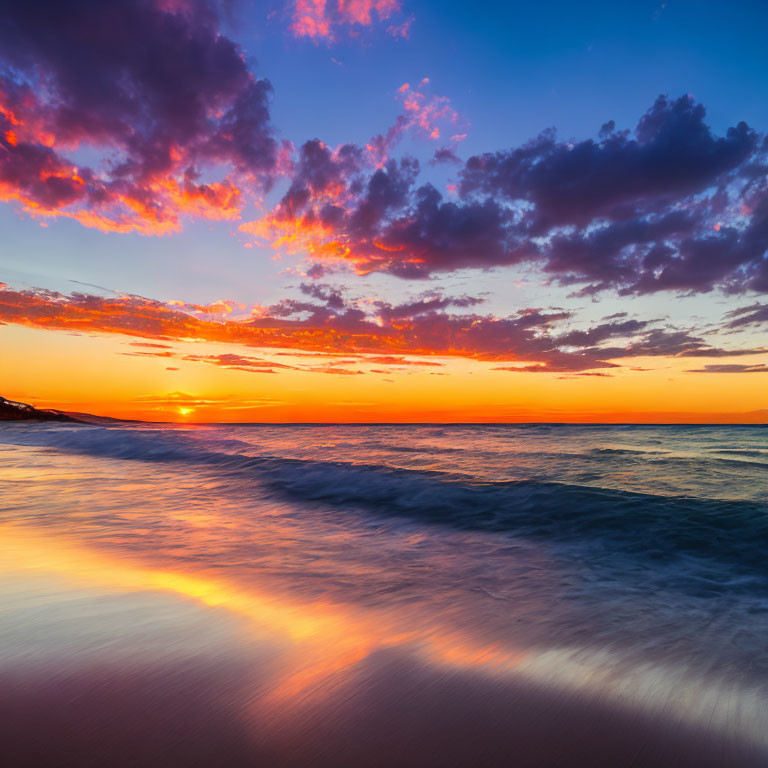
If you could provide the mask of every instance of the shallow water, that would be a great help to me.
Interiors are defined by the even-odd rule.
[[[19,424],[0,426],[0,731],[14,765],[420,765],[765,765],[768,754],[768,434],[765,427],[501,425],[465,426],[98,426]]]

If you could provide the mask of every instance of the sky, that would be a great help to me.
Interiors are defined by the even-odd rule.
[[[4,4],[0,20],[0,395],[43,407],[157,421],[206,422],[768,422],[768,371],[768,55],[764,43],[768,6],[762,2],[440,2],[409,0],[75,0]]]

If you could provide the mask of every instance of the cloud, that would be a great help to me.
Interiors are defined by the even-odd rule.
[[[318,260],[350,262],[359,274],[380,271],[406,278],[425,278],[436,272],[444,272],[466,267],[488,267],[517,263],[534,256],[536,246],[516,239],[513,232],[511,213],[493,199],[458,203],[448,201],[430,184],[415,187],[419,166],[416,160],[407,158],[398,161],[390,160],[365,178],[357,174],[344,178],[343,187],[322,188],[318,195],[309,183],[295,191],[290,190],[273,213],[258,221],[241,225],[240,229],[264,239],[273,246]]]
[[[401,110],[390,127],[362,145],[346,143],[333,148],[314,138],[295,150],[293,143],[276,140],[269,113],[271,85],[252,73],[239,46],[223,34],[217,0],[75,0],[67,2],[11,3],[0,18],[0,200],[13,201],[36,217],[67,217],[106,231],[159,235],[179,231],[185,217],[238,221],[245,203],[285,174],[291,178],[284,196],[261,220],[241,223],[240,230],[274,247],[308,257],[307,275],[318,277],[343,264],[360,274],[384,272],[410,280],[463,269],[487,269],[524,263],[540,267],[551,281],[572,287],[576,296],[591,296],[608,289],[630,296],[671,290],[679,293],[768,291],[768,140],[740,121],[719,135],[708,125],[705,107],[689,96],[657,98],[632,129],[618,129],[614,120],[603,121],[594,138],[560,139],[552,128],[517,146],[475,155],[462,164],[455,150],[466,135],[466,123],[447,97],[433,93],[428,77],[397,89]],[[410,20],[399,20],[399,0],[297,0],[288,6],[294,35],[327,41],[384,22],[394,35],[403,35]],[[425,180],[415,158],[391,156],[405,133],[440,142],[431,162],[453,163],[459,175],[449,199]]]
[[[702,339],[686,331],[659,329],[650,329],[641,339],[633,341],[622,350],[610,350],[617,357],[634,356],[705,357],[710,358],[757,355],[768,352],[767,348],[727,349],[711,346]]]
[[[228,369],[244,371],[255,373],[275,373],[275,368],[284,369],[290,369],[290,366],[261,359],[243,355],[231,353],[222,353],[215,355],[185,355],[182,360],[190,362],[202,362],[207,363]]]
[[[146,342],[129,342],[130,346],[147,348],[169,350],[173,349],[170,345],[154,343]]]
[[[316,42],[322,40],[332,43],[343,31],[353,34],[361,28],[370,27],[377,21],[384,22],[400,10],[400,0],[293,0],[291,4],[291,21],[289,29],[296,38],[308,38]],[[394,37],[407,37],[412,17],[397,25],[390,25],[387,30]]]
[[[163,358],[169,358],[176,357],[176,353],[167,351],[163,352],[122,352],[119,354],[126,356],[156,357]]]
[[[630,131],[607,119],[594,137],[569,141],[549,129],[526,143],[460,160],[455,150],[466,135],[466,123],[447,97],[432,93],[429,79],[401,85],[396,94],[403,107],[391,126],[363,145],[345,143],[333,148],[314,138],[298,148],[276,139],[269,116],[270,83],[253,75],[239,46],[223,34],[216,0],[74,0],[68,3],[43,0],[9,5],[0,20],[0,200],[14,201],[36,217],[68,217],[101,230],[159,235],[179,231],[185,217],[236,221],[247,201],[285,174],[291,178],[284,196],[263,218],[239,226],[259,241],[309,258],[306,273],[314,278],[346,264],[358,273],[383,272],[411,280],[462,269],[488,269],[525,263],[541,268],[551,281],[572,287],[575,296],[593,296],[608,289],[626,294],[768,291],[768,140],[740,121],[719,135],[708,126],[705,108],[692,98],[659,96]],[[299,0],[290,5],[291,29],[297,35],[321,41],[386,22],[392,34],[402,35],[399,0]],[[415,158],[391,156],[405,133],[440,142],[431,163],[453,163],[459,175],[449,199],[425,180]],[[750,322],[734,315],[733,327],[762,321],[759,313]]]
[[[453,297],[444,295],[437,291],[427,291],[416,299],[395,305],[380,300],[375,303],[379,317],[389,322],[402,318],[412,318],[420,315],[445,309],[449,307],[467,308],[483,303],[484,299],[478,297],[466,296]]]
[[[108,298],[79,293],[64,295],[53,291],[0,289],[0,322],[39,328],[83,333],[116,334],[162,343],[195,340],[230,344],[252,349],[291,350],[337,358],[314,366],[288,366],[241,353],[210,355],[188,355],[185,360],[250,371],[286,368],[349,376],[348,364],[420,365],[409,358],[456,357],[499,363],[504,370],[531,372],[574,372],[618,368],[620,359],[644,356],[719,357],[761,354],[763,349],[726,349],[712,346],[689,332],[648,327],[646,322],[630,320],[601,323],[585,329],[562,332],[562,323],[573,321],[570,313],[559,309],[525,308],[505,317],[445,311],[453,306],[467,310],[478,303],[473,297],[445,297],[433,291],[396,306],[377,301],[343,300],[343,307],[329,308],[339,298],[326,286],[320,285],[317,290],[324,304],[286,299],[264,309],[251,319],[218,320],[181,310],[176,306],[136,296]],[[126,354],[146,356],[179,357],[165,349],[150,349]]]
[[[435,150],[432,160],[432,164],[451,163],[461,165],[461,160],[456,154],[453,148],[449,147],[443,147]]]
[[[446,200],[434,186],[422,182],[420,165],[413,158],[389,159],[390,148],[403,128],[405,117],[365,148],[377,168],[368,168],[364,151],[351,145],[306,160],[320,175],[329,162],[333,167],[333,184],[312,183],[308,167],[301,167],[291,192],[261,221],[240,228],[319,263],[310,268],[322,273],[330,263],[348,263],[359,273],[386,272],[409,280],[465,268],[484,269],[528,263],[541,267],[555,282],[575,286],[575,295],[590,296],[610,288],[626,296],[668,291],[699,293],[719,289],[727,292],[768,291],[768,186],[766,175],[768,142],[741,121],[719,137],[707,126],[705,107],[686,96],[673,100],[661,95],[632,130],[617,130],[612,120],[602,126],[598,139],[562,141],[551,130],[516,148],[471,157],[460,170],[459,200]],[[432,111],[416,98],[413,111],[429,132]],[[456,161],[452,147],[437,150],[436,161]],[[412,96],[415,90],[405,83],[405,92]]]
[[[586,294],[612,286],[629,295],[666,290],[705,292],[719,286],[731,290],[758,288],[764,266],[762,259],[768,244],[768,200],[761,182],[750,176],[764,143],[744,122],[728,129],[724,137],[715,136],[705,122],[705,108],[686,96],[673,101],[661,96],[640,120],[633,133],[616,130],[612,122],[603,127],[599,141],[559,142],[552,131],[519,148],[470,158],[462,173],[461,192],[466,196],[493,195],[525,210],[516,227],[543,241],[540,253],[543,268],[564,283],[588,283]]]
[[[439,362],[419,360],[411,360],[403,357],[389,355],[385,356],[376,356],[364,358],[364,362],[373,364],[382,365],[409,366],[419,366],[440,367],[445,364]]]
[[[118,0],[114,2],[37,0],[33,3],[15,3],[4,9],[0,28],[0,199],[19,201],[27,211],[40,216],[64,216],[107,231],[161,234],[178,230],[183,215],[217,219],[237,219],[242,203],[243,189],[267,185],[276,169],[279,148],[269,122],[270,83],[253,77],[238,46],[221,33],[215,3],[204,0]],[[98,158],[96,169],[76,158]]]
[[[388,158],[391,151],[407,132],[412,132],[422,137],[435,141],[441,139],[443,130],[451,128],[451,144],[442,150],[438,150],[435,154],[442,153],[450,152],[467,136],[466,132],[456,133],[456,126],[461,125],[464,132],[469,124],[454,108],[449,98],[431,93],[429,78],[423,78],[415,87],[407,82],[398,88],[397,98],[402,101],[403,111],[387,131],[372,138],[365,147],[369,157],[377,168],[382,166]]]
[[[390,25],[386,30],[389,35],[397,39],[408,39],[410,36],[411,28],[416,18],[412,15],[406,19],[402,23]]]
[[[304,294],[324,302],[329,309],[334,310],[342,310],[345,306],[345,302],[341,290],[332,286],[320,284],[309,284],[303,283],[298,287]]]
[[[704,368],[688,370],[687,372],[700,373],[723,373],[727,374],[752,373],[768,373],[768,366],[764,364],[751,365],[729,364],[714,364],[710,365],[705,365]]]
[[[544,230],[556,225],[586,226],[598,218],[621,220],[641,212],[654,213],[663,205],[707,189],[725,174],[734,170],[750,157],[758,142],[755,135],[744,122],[728,130],[726,137],[714,137],[705,122],[705,107],[684,96],[672,102],[662,95],[639,121],[633,135],[626,131],[604,130],[600,141],[558,142],[553,132],[546,132],[533,141],[519,148],[470,158],[462,177],[462,189],[465,193],[481,191],[528,203],[535,207],[534,227]]]
[[[178,358],[185,362],[204,363],[227,369],[251,373],[273,374],[280,370],[291,370],[301,372],[346,375],[357,375],[364,372],[359,370],[351,371],[341,366],[368,364],[388,365],[402,367],[412,366],[427,367],[443,367],[443,363],[421,360],[413,360],[400,356],[389,355],[375,356],[356,356],[351,359],[331,359],[319,365],[289,365],[266,359],[234,353],[226,353],[202,355],[196,354],[181,355],[167,350],[171,349],[168,345],[136,342],[131,342],[131,346],[147,347],[154,348],[150,351],[119,353],[128,356],[141,356],[161,358]],[[165,370],[179,370],[179,368],[168,368]],[[316,355],[328,358],[328,354]]]
[[[612,374],[596,371],[588,371],[586,372],[580,372],[571,374],[567,374],[563,376],[557,377],[560,379],[568,379],[578,377],[592,377],[611,378]]]
[[[567,346],[590,347],[605,340],[618,337],[629,336],[643,330],[649,325],[649,321],[641,321],[634,319],[615,321],[599,324],[587,330],[573,330],[557,338],[560,346]]]
[[[729,319],[725,326],[731,328],[738,328],[749,325],[768,323],[768,304],[755,303],[749,306],[732,310],[726,313],[725,317]]]
[[[428,91],[429,80],[425,77],[416,87],[406,83],[398,89],[398,96],[403,102],[403,111],[387,131],[374,137],[363,147],[346,143],[333,148],[319,139],[308,140],[299,149],[290,186],[275,208],[261,219],[240,224],[240,230],[275,248],[328,262],[349,260],[359,265],[359,271],[383,271],[383,263],[399,265],[402,272],[412,270],[419,277],[424,270],[402,265],[404,255],[410,265],[427,262],[413,252],[420,244],[400,241],[415,237],[419,221],[413,221],[414,232],[401,232],[414,215],[436,220],[422,224],[433,227],[474,228],[474,242],[459,247],[483,248],[481,229],[496,224],[491,219],[496,211],[489,205],[476,207],[464,213],[461,221],[453,222],[456,206],[440,208],[433,187],[426,185],[417,190],[414,185],[420,170],[416,159],[407,157],[396,160],[388,158],[393,148],[409,132],[433,140],[439,139],[444,128],[463,121],[446,97],[433,95]],[[326,264],[315,264],[306,272],[311,276],[321,276],[327,269]],[[453,147],[467,136],[465,132],[451,137]],[[441,245],[425,242],[426,247],[436,249]]]
[[[343,368],[338,368],[331,366],[326,366],[324,367],[320,366],[312,369],[312,372],[317,373],[336,375],[362,375],[364,371],[358,370],[351,370]]]

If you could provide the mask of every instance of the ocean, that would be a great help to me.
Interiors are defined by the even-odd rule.
[[[8,766],[714,766],[768,765],[768,428],[761,426],[535,425],[97,425],[19,423],[0,426],[0,735]]]

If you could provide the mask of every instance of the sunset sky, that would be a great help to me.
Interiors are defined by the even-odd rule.
[[[455,421],[768,422],[768,359],[768,3],[694,0],[616,2],[421,2],[417,0],[72,0],[3,4],[0,37],[0,395],[44,407],[158,421]]]

